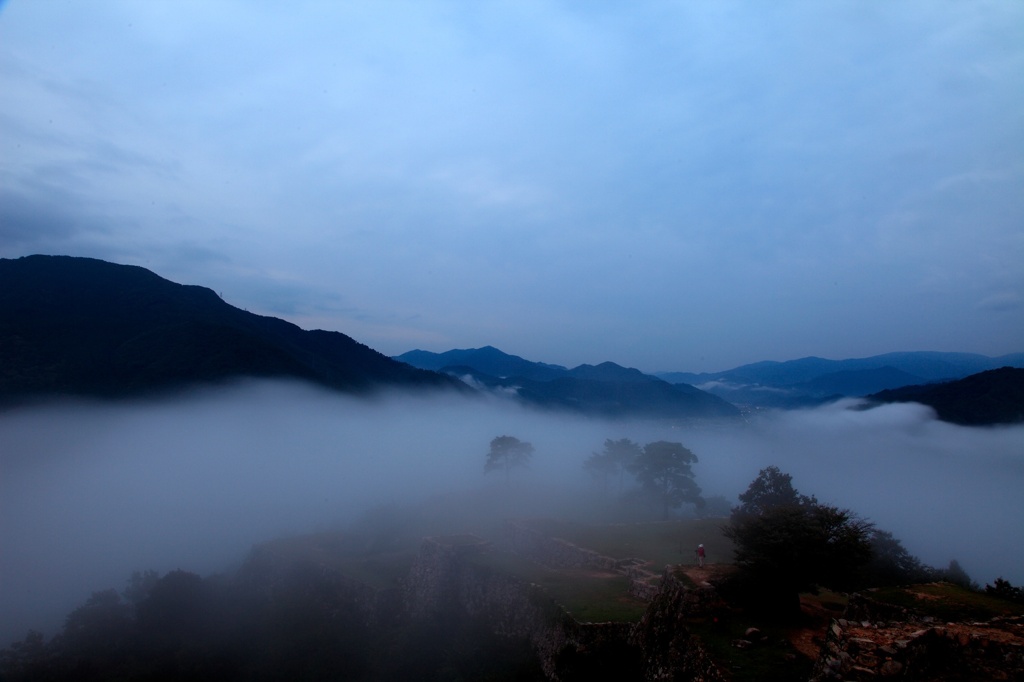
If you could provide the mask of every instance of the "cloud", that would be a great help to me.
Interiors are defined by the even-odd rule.
[[[1007,312],[1019,310],[1024,304],[1024,299],[1019,293],[1010,291],[993,294],[985,298],[978,302],[978,309],[1000,312]]]
[[[6,257],[43,249],[150,264],[157,272],[240,294],[246,308],[303,313],[300,302],[281,300],[273,272],[296,273],[295,289],[344,296],[316,312],[319,326],[367,334],[359,340],[397,354],[399,339],[438,339],[449,347],[534,341],[540,359],[613,361],[655,369],[719,369],[752,361],[839,353],[827,344],[855,346],[852,356],[924,346],[941,337],[957,350],[998,353],[1016,350],[998,321],[976,319],[978,296],[961,293],[1020,262],[1020,149],[1015,114],[1024,104],[1016,78],[1023,51],[1013,31],[1022,10],[1003,2],[936,8],[925,5],[672,5],[642,2],[627,7],[493,4],[454,14],[443,4],[174,7],[159,3],[54,10],[48,3],[11,3],[0,26],[0,185],[25,194],[6,216],[18,220],[1,235]],[[185,263],[178,245],[189,245],[228,257]],[[944,298],[944,306],[922,307],[909,289]],[[850,329],[839,342],[821,327]],[[764,332],[744,345],[752,322]],[[247,273],[268,273],[263,287]],[[554,320],[566,333],[548,334]]]

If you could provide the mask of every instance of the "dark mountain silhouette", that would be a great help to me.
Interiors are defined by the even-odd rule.
[[[643,373],[636,369],[623,367],[612,362],[605,362],[595,366],[584,364],[572,369],[567,372],[567,376],[577,379],[597,381],[650,384],[654,382],[663,383],[660,379]]]
[[[607,362],[596,365],[583,365],[570,369],[555,365],[528,361],[489,346],[481,349],[454,350],[439,354],[416,349],[395,358],[422,368],[434,368],[459,377],[470,378],[479,385],[514,396],[530,405],[547,409],[558,409],[611,417],[639,416],[657,418],[713,418],[738,416],[739,411],[728,402],[691,386],[674,385],[634,369]]]
[[[449,367],[461,366],[474,368],[478,371],[494,377],[507,377],[512,376],[541,381],[549,380],[563,375],[567,370],[562,366],[528,361],[518,356],[507,354],[492,346],[486,346],[478,349],[458,349],[437,353],[420,350],[414,350],[395,357],[394,359],[422,369],[441,371]]]
[[[1020,353],[994,358],[976,354],[931,352],[901,352],[856,359],[834,360],[812,357],[785,362],[763,361],[716,373],[664,372],[656,376],[672,383],[692,384],[735,403],[774,407],[794,407],[814,404],[846,396],[860,396],[902,386],[958,379],[980,372],[1005,366],[1024,367],[1024,354]]]
[[[987,425],[1024,422],[1024,368],[1004,367],[998,369],[986,371],[954,381],[936,384],[908,386],[884,391],[868,396],[871,400],[882,403],[903,402],[916,402],[933,407],[941,420],[964,425]]]
[[[226,303],[208,288],[172,283],[141,267],[114,264],[95,259],[54,256],[31,256],[18,259],[0,259],[0,402],[8,403],[60,395],[119,397],[245,377],[301,379],[334,389],[355,392],[386,385],[408,387],[451,387],[460,385],[449,377],[398,363],[338,332],[304,330],[283,320],[251,314]]]

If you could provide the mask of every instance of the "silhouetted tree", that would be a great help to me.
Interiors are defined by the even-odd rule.
[[[736,545],[736,561],[750,596],[762,605],[784,614],[795,615],[799,614],[799,592],[815,590],[820,584],[841,589],[854,585],[860,570],[871,557],[870,536],[873,526],[848,510],[818,503],[815,498],[801,495],[792,487],[790,476],[773,467],[765,469],[740,498],[742,505],[734,509],[729,524],[722,530]]]
[[[53,676],[49,671],[48,661],[54,657],[48,654],[51,647],[47,646],[44,635],[40,631],[29,630],[24,639],[11,644],[9,648],[0,651],[0,679],[7,680],[23,680],[46,679]]]
[[[862,582],[864,587],[878,587],[911,584],[933,580],[936,574],[934,570],[924,564],[916,557],[910,554],[892,533],[877,528],[872,530],[869,540],[872,555],[865,568]]]
[[[600,452],[594,452],[584,463],[584,469],[601,484],[602,492],[607,492],[609,479],[616,478],[621,492],[622,477],[636,459],[640,456],[642,451],[639,445],[628,439],[612,440],[607,438],[604,443],[604,450]]]
[[[511,436],[503,435],[492,439],[484,469],[485,473],[497,470],[504,470],[506,482],[509,480],[510,472],[513,468],[527,465],[534,451],[534,447],[530,443],[521,441],[517,438]]]
[[[741,513],[758,515],[780,506],[816,504],[816,500],[813,496],[809,497],[800,494],[792,487],[792,476],[782,472],[775,466],[769,466],[759,472],[758,476],[739,497],[741,504],[737,510]]]
[[[939,571],[939,578],[969,590],[975,591],[979,590],[979,586],[968,574],[962,567],[957,560],[952,559],[947,568]]]
[[[93,593],[83,606],[78,607],[67,616],[62,634],[64,646],[69,650],[75,650],[97,654],[100,650],[113,649],[123,646],[132,623],[132,608],[122,601],[116,590],[109,589]]]
[[[203,634],[202,629],[209,623],[210,595],[201,577],[197,574],[181,570],[175,570],[166,574],[155,583],[147,596],[136,608],[139,633],[145,647],[160,653],[173,652],[192,643]]]
[[[155,585],[160,580],[160,575],[158,571],[152,570],[141,571],[137,570],[132,573],[127,586],[122,592],[122,595],[130,604],[137,605],[146,599]]]
[[[1008,581],[1000,577],[995,580],[994,585],[986,584],[984,590],[986,594],[997,598],[1024,604],[1024,589],[1014,586]]]
[[[644,490],[657,497],[662,507],[663,518],[667,519],[671,510],[679,507],[686,502],[700,506],[703,502],[700,489],[695,482],[691,465],[697,462],[697,456],[679,442],[657,441],[644,446],[640,454],[628,466],[628,470],[633,473]]]

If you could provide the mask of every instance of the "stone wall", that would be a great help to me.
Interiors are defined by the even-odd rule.
[[[929,681],[938,680],[1024,680],[1024,619],[1019,617],[978,623],[954,623],[936,624],[933,619],[865,620],[837,619],[831,625],[811,678],[811,682],[823,682],[827,680],[869,680],[880,679]],[[857,598],[851,600],[854,607],[848,615],[864,616],[874,605],[868,600]],[[876,618],[884,612],[884,608],[873,612]]]

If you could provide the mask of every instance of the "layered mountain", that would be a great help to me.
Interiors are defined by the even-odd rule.
[[[481,349],[452,350],[442,353],[414,350],[394,358],[418,367],[438,370],[461,378],[465,381],[514,398],[536,407],[612,417],[687,418],[717,418],[738,416],[738,409],[726,401],[692,386],[672,384],[634,369],[607,362],[596,365],[583,365],[570,369],[557,365],[529,361],[489,346]]]
[[[941,420],[954,423],[973,426],[1024,422],[1024,368],[1004,367],[975,374],[959,380],[934,384],[908,386],[884,391],[868,396],[871,401],[884,403],[899,402],[915,402],[931,406]]]
[[[0,259],[0,402],[7,404],[60,395],[118,397],[245,377],[297,379],[348,392],[366,391],[381,386],[412,387],[462,387],[448,376],[399,363],[338,332],[307,331],[277,318],[255,315],[229,305],[208,288],[173,283],[141,267],[120,265],[94,259],[58,256],[31,256],[17,259]]]
[[[977,354],[930,352],[901,352],[855,359],[835,360],[811,357],[785,362],[759,362],[716,373],[664,372],[656,375],[669,382],[691,384],[735,403],[772,407],[795,407],[814,404],[847,396],[863,396],[890,389],[957,379],[1003,366],[1024,367],[1024,352],[993,358]]]
[[[492,346],[486,346],[478,349],[450,350],[442,353],[436,353],[420,350],[413,350],[394,358],[400,361],[422,369],[441,371],[451,367],[468,367],[484,374],[496,377],[505,377],[514,376],[532,380],[547,381],[564,375],[568,371],[564,366],[528,361],[518,356],[507,354]]]

